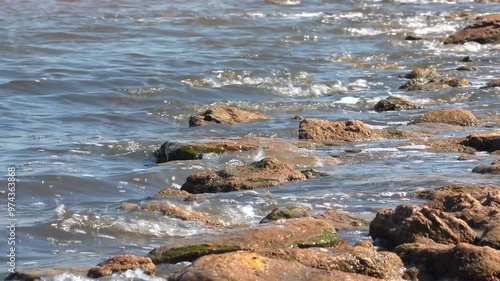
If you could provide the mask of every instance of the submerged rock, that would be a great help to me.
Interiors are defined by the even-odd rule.
[[[404,244],[397,247],[396,251],[405,263],[412,264],[425,271],[436,280],[441,279],[464,281],[492,281],[500,279],[500,251],[494,249],[489,247],[482,247],[464,243],[456,245],[427,244],[427,245],[413,243],[409,244]]]
[[[368,229],[370,222],[365,219],[355,217],[347,213],[341,212],[334,210],[327,210],[322,214],[314,217],[316,218],[324,220],[334,226],[336,230],[355,229]]]
[[[270,119],[270,117],[260,113],[251,112],[233,107],[222,105],[215,105],[201,114],[190,117],[189,122],[189,127],[193,127],[205,125],[210,123],[214,123],[237,124],[247,123],[253,121],[265,119]]]
[[[432,81],[441,76],[442,75],[435,70],[436,69],[430,68],[418,68],[413,70],[409,73],[403,76],[403,78],[410,79],[415,79],[420,78],[424,79],[428,81]]]
[[[305,218],[291,219],[278,222],[272,222],[251,227],[222,233],[207,237],[197,237],[187,238],[180,244],[163,246],[150,252],[149,256],[155,264],[162,263],[175,263],[183,261],[192,261],[198,258],[206,255],[238,251],[239,250],[252,250],[266,248],[271,249],[297,247],[301,248],[314,247],[333,247],[339,245],[339,239],[334,229],[331,225],[324,221],[312,218],[306,217]]]
[[[151,211],[160,211],[163,215],[176,218],[187,221],[195,221],[200,223],[207,227],[214,228],[218,228],[223,226],[223,223],[203,213],[196,211],[185,205],[181,205],[173,204],[169,202],[148,202],[140,205],[139,208]]]
[[[316,141],[356,141],[379,138],[379,135],[362,122],[357,120],[341,121],[332,121],[317,119],[304,119],[299,126],[299,139],[304,139]]]
[[[476,238],[476,233],[463,221],[447,213],[427,207],[420,207],[413,205],[401,205],[393,209],[389,209],[378,212],[375,218],[370,224],[369,233],[374,240],[378,240],[390,247],[406,243],[421,242],[428,243],[432,241],[439,243],[450,244],[454,244],[462,242],[467,242],[472,243]]]
[[[403,98],[394,96],[391,96],[383,100],[380,100],[378,103],[373,106],[373,109],[378,112],[389,111],[396,111],[414,109],[420,108],[412,102]]]
[[[483,87],[480,88],[484,89],[489,88],[500,87],[500,79],[495,79],[489,82]]]
[[[161,189],[154,197],[156,199],[182,199],[191,194],[187,192],[173,188],[163,188],[165,189]]]
[[[493,44],[500,43],[500,14],[493,14],[481,17],[480,17],[473,23],[469,25],[464,29],[449,36],[442,42],[445,44],[461,44],[472,41],[482,44],[493,43]]]
[[[217,280],[238,281],[242,280],[253,281],[269,280],[270,281],[289,281],[287,280],[301,281],[318,280],[316,281],[339,280],[346,280],[344,281],[357,280],[361,281],[370,280],[381,280],[366,276],[338,271],[334,270],[330,271],[311,267],[304,265],[296,261],[287,260],[264,256],[254,252],[240,251],[230,253],[215,255],[205,256],[194,261],[192,265],[177,273],[169,277],[167,281],[200,281]]]
[[[470,111],[462,109],[455,109],[447,108],[428,112],[413,120],[410,124],[429,123],[445,123],[454,125],[465,126],[474,126],[480,124],[479,120],[473,115]]]
[[[280,185],[288,181],[305,180],[306,176],[299,171],[294,169],[289,165],[274,158],[269,157],[245,166],[235,167],[217,171],[218,172],[203,172],[192,175],[187,178],[181,189],[193,194],[206,193],[226,192],[269,187]]]
[[[276,208],[274,209],[260,221],[261,224],[282,219],[289,219],[305,217],[311,217],[312,215],[311,210],[305,208],[300,206],[295,206],[291,205],[293,206],[288,206]]]
[[[153,263],[150,258],[144,257],[139,257],[129,254],[124,255],[111,257],[100,263],[95,267],[91,268],[86,275],[91,278],[97,278],[108,275],[111,275],[112,273],[125,271],[130,270],[134,270],[138,268],[143,270],[145,274],[154,275],[156,267]]]
[[[245,151],[257,149],[258,147],[256,146],[239,142],[221,141],[223,142],[212,142],[192,144],[181,144],[173,142],[165,142],[155,153],[157,163],[161,163],[178,160],[186,160],[203,159],[203,154],[212,153],[220,154],[229,151]]]

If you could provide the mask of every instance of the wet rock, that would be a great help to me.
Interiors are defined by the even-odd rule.
[[[305,217],[311,217],[312,215],[311,210],[300,206],[287,206],[283,207],[280,207],[273,210],[260,221],[261,224],[282,219],[289,219]]]
[[[495,79],[489,82],[483,87],[480,88],[484,89],[489,88],[500,87],[500,79]]]
[[[469,81],[467,79],[463,78],[448,77],[443,79],[440,82],[445,84],[451,87],[466,87],[471,85]]]
[[[297,115],[295,116],[291,119],[298,120],[304,120],[305,118],[304,117],[300,115]]]
[[[379,135],[362,122],[357,120],[341,121],[332,121],[317,119],[304,119],[299,126],[299,139],[304,139],[322,142],[331,141],[357,141],[378,138]]]
[[[197,260],[189,267],[169,277],[167,281],[197,281],[220,280],[237,281],[241,280],[256,281],[267,280],[271,281],[290,280],[299,281],[318,280],[347,280],[345,281],[358,280],[362,281],[369,280],[381,280],[366,276],[338,271],[328,271],[307,266],[295,261],[286,260],[263,256],[257,253],[244,251],[240,251],[225,254],[206,256]]]
[[[492,131],[477,133],[472,134],[467,137],[467,145],[481,151],[485,151],[492,152],[500,149],[500,130],[496,131]]]
[[[494,249],[489,247],[482,247],[464,243],[461,243],[455,246],[435,244],[427,245],[411,243],[413,244],[404,244],[397,247],[396,251],[405,262],[409,264],[414,264],[419,268],[424,270],[436,279],[442,279],[464,281],[491,281],[500,279],[500,251]]]
[[[452,184],[454,185],[445,186],[435,190],[427,190],[416,193],[417,197],[424,198],[430,200],[425,204],[431,208],[449,213],[456,217],[465,221],[470,226],[474,228],[482,228],[489,222],[493,216],[500,212],[500,199],[496,199],[495,195],[498,191],[498,186],[475,184]],[[496,207],[497,201],[499,202]]]
[[[500,43],[500,14],[493,14],[478,18],[475,22],[471,24],[464,29],[447,37],[443,42],[445,44],[461,44],[472,41],[477,42],[481,44],[494,43],[492,44]]]
[[[401,269],[403,266],[401,259],[394,253],[382,251],[378,251],[371,245],[355,246],[340,249],[336,248],[324,249],[313,248],[305,249],[280,249],[268,251],[259,251],[262,255],[269,257],[295,261],[307,266],[320,269],[324,269],[328,271],[341,271],[351,273],[355,273],[382,279],[387,280],[399,280],[401,277]]]
[[[154,196],[154,198],[159,199],[179,199],[186,198],[184,197],[191,195],[188,192],[180,190],[173,188],[165,188],[161,190]]]
[[[480,123],[478,119],[469,111],[462,109],[455,109],[447,108],[428,112],[410,122],[410,124],[429,123],[444,123],[462,126],[474,126]]]
[[[203,172],[192,175],[187,178],[181,189],[193,194],[206,193],[226,192],[243,190],[276,186],[289,181],[305,180],[307,178],[299,171],[294,169],[289,165],[274,158],[269,157],[245,166],[234,167],[214,172]]]
[[[476,161],[481,159],[481,158],[475,155],[467,154],[463,154],[461,155],[456,159],[459,161]]]
[[[373,106],[373,109],[378,112],[389,111],[396,111],[414,109],[420,108],[412,102],[403,98],[394,96],[391,96],[383,100],[380,100],[378,103]]]
[[[466,138],[447,138],[445,139],[437,139],[417,140],[413,140],[412,143],[418,145],[424,145],[429,146],[432,152],[452,152],[467,153],[471,154],[477,151],[476,149],[469,146],[467,144]]]
[[[483,246],[487,246],[500,250],[500,213],[499,213],[491,219],[491,221],[486,227],[483,233],[481,240],[480,239],[479,245]]]
[[[477,67],[469,66],[460,66],[455,69],[458,71],[474,71],[479,69]],[[467,86],[471,85],[469,84],[467,85],[465,86]]]
[[[465,57],[459,61],[463,62],[472,62],[472,60],[470,56],[467,56]]]
[[[193,127],[205,125],[211,123],[239,124],[246,123],[253,121],[265,119],[270,119],[270,117],[260,113],[246,111],[235,107],[231,107],[223,105],[215,105],[201,114],[190,117],[189,122],[189,127]]]
[[[467,11],[455,11],[448,13],[445,17],[445,19],[450,20],[459,19],[470,20],[474,19],[477,15],[475,12]]]
[[[186,160],[203,159],[203,154],[212,153],[220,154],[229,151],[245,151],[257,149],[257,146],[247,144],[239,142],[234,142],[224,141],[222,142],[214,142],[191,144],[181,144],[173,142],[165,142],[155,153],[157,163],[161,163],[178,160]]]
[[[173,204],[169,202],[148,202],[140,205],[140,208],[151,211],[160,211],[163,215],[176,218],[187,221],[195,221],[200,223],[207,227],[214,228],[218,228],[223,226],[223,223],[209,216],[197,211],[193,210],[189,206]]]
[[[419,36],[409,35],[407,36],[406,36],[404,40],[412,41],[416,41],[424,39],[423,38]]]
[[[321,177],[330,176],[330,174],[323,172],[316,171],[312,169],[308,169],[306,170],[302,170],[301,172],[305,177],[305,178],[309,180],[310,179],[315,179],[313,178]]]
[[[192,261],[202,256],[221,253],[231,252],[239,250],[251,250],[267,248],[271,249],[297,247],[301,248],[314,247],[333,247],[339,244],[339,239],[334,229],[331,225],[324,221],[308,217],[303,218],[292,219],[276,222],[271,222],[243,229],[239,229],[222,233],[207,237],[195,237],[187,238],[181,243],[174,245],[168,245],[157,248],[149,253],[149,257],[156,263],[175,263],[183,261]]]
[[[376,217],[370,224],[369,233],[374,240],[376,239],[390,247],[406,243],[410,243],[418,241],[422,242],[431,240],[438,243],[453,244],[464,242],[473,242],[476,238],[476,233],[463,221],[447,213],[425,207],[420,207],[412,205],[401,205],[394,209],[383,210],[377,213]]]
[[[315,217],[326,221],[336,228],[336,230],[357,229],[368,229],[370,222],[365,219],[355,217],[347,213],[340,212],[335,210],[327,210],[322,214]]]
[[[480,166],[476,166],[472,171],[473,173],[486,174],[500,174],[500,165],[478,165]]]
[[[7,281],[13,280],[24,281],[30,281],[41,280],[42,278],[42,276],[38,275],[25,273],[17,271],[15,271],[15,272],[8,275],[4,280]]]
[[[430,68],[418,68],[413,70],[409,73],[404,76],[403,77],[407,79],[414,79],[421,78],[427,81],[431,81],[441,76],[442,75],[435,70],[436,69]]]
[[[490,164],[493,165],[500,165],[500,159],[497,159],[495,160]]]
[[[142,269],[145,274],[154,275],[156,267],[153,263],[150,258],[144,257],[139,257],[129,254],[124,255],[111,257],[100,263],[95,267],[91,268],[86,275],[91,278],[97,278],[108,275],[111,275],[112,273],[125,271],[130,270],[134,270],[138,268]]]

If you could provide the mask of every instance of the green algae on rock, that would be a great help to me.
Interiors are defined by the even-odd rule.
[[[228,252],[237,251],[241,249],[238,245],[220,245],[200,244],[196,244],[192,245],[170,248],[165,250],[161,252],[161,254],[157,255],[156,249],[150,252],[149,254],[155,264],[162,263],[176,263],[184,261],[192,262],[198,258],[206,255],[226,253]]]
[[[304,217],[308,217],[312,216],[311,211],[311,210],[305,208],[300,206],[295,206],[291,205],[293,206],[289,206],[279,207],[274,209],[259,222],[260,224],[265,223],[282,219],[290,219]]]

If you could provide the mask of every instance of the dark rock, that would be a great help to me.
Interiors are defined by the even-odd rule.
[[[332,121],[316,119],[304,119],[299,126],[299,139],[304,139],[323,142],[326,141],[355,141],[379,138],[379,136],[376,132],[372,130],[362,122],[357,120],[341,121],[334,122]]]
[[[291,119],[298,120],[304,120],[305,118],[304,117],[300,115],[297,115],[295,116]]]
[[[420,207],[412,205],[401,205],[394,209],[383,210],[377,213],[376,217],[370,224],[369,233],[374,240],[376,239],[390,247],[406,243],[418,242],[423,242],[427,243],[433,241],[440,243],[449,243],[454,244],[462,242],[473,242],[476,238],[476,234],[465,222],[454,217],[446,213],[426,207]]]
[[[305,217],[311,217],[312,215],[311,210],[304,208],[300,206],[286,206],[284,207],[280,207],[273,210],[260,221],[261,224],[282,219],[289,219]]]
[[[86,275],[91,278],[97,278],[108,275],[111,275],[112,273],[125,271],[130,270],[134,270],[138,268],[142,269],[146,274],[153,275],[156,269],[156,267],[153,263],[150,258],[144,257],[139,257],[128,254],[125,255],[112,257],[100,263],[95,267],[91,268]]]
[[[446,109],[442,109],[428,112],[410,122],[410,124],[427,123],[444,123],[462,126],[474,126],[480,124],[479,120],[469,111],[462,109],[455,109],[450,108]]]
[[[470,56],[467,56],[465,57],[459,61],[463,62],[472,62],[472,60]]]
[[[444,83],[451,87],[465,87],[470,86],[470,82],[464,78],[460,78],[448,77],[443,79],[439,82]]]
[[[202,256],[213,254],[231,252],[239,250],[271,249],[297,247],[301,248],[314,247],[333,247],[339,244],[339,240],[334,228],[324,221],[308,217],[292,219],[276,222],[271,222],[243,229],[238,229],[203,238],[199,237],[186,238],[183,242],[175,245],[170,244],[156,249],[150,252],[149,256],[156,264],[161,263],[175,263],[183,261],[192,261]]]
[[[435,70],[436,69],[428,68],[418,68],[413,70],[409,73],[404,76],[404,78],[409,79],[414,79],[421,78],[427,81],[432,81],[441,76],[442,75]]]
[[[500,79],[495,79],[489,82],[483,87],[480,88],[484,89],[489,88],[500,87]]]
[[[396,111],[414,109],[420,108],[412,102],[408,100],[399,97],[391,96],[383,100],[380,100],[378,103],[373,106],[373,109],[378,112],[389,111]]]
[[[500,174],[500,165],[478,165],[480,166],[476,166],[472,171],[473,173],[486,174]]]
[[[157,163],[161,163],[178,160],[186,160],[203,159],[203,154],[210,153],[215,153],[220,154],[229,151],[245,151],[257,149],[257,146],[252,145],[239,142],[234,142],[224,141],[222,142],[213,142],[193,144],[179,144],[175,142],[165,142],[155,153]]]
[[[404,40],[413,41],[422,40],[423,38],[419,36],[409,35],[407,36],[406,36]]]
[[[467,66],[460,66],[455,69],[458,71],[474,71],[479,69],[477,67]],[[468,84],[467,86],[469,86]]]
[[[241,124],[246,123],[253,121],[265,119],[270,119],[270,117],[260,113],[251,112],[233,107],[226,106],[222,105],[215,105],[210,107],[210,109],[206,110],[203,114],[190,117],[189,122],[189,127],[193,127],[205,125],[209,123]]]
[[[274,158],[269,157],[245,166],[234,167],[214,172],[203,172],[192,175],[187,178],[181,189],[193,194],[206,193],[226,192],[276,186],[284,183],[288,181],[304,180],[307,178],[299,171],[294,169],[289,165]]]
[[[494,43],[492,44],[500,43],[500,14],[493,14],[478,18],[474,23],[468,26],[464,29],[458,32],[447,37],[443,42],[445,44],[462,44],[466,42],[474,41],[481,44]]]
[[[305,176],[305,178],[309,180],[309,179],[313,179],[317,177],[322,177],[329,176],[330,174],[322,172],[319,172],[312,169],[307,169],[300,172]]]
[[[42,278],[42,276],[31,274],[15,271],[15,272],[8,275],[4,280],[7,281],[11,280],[26,281],[30,281],[41,280]]]
[[[500,279],[500,251],[494,249],[489,247],[482,247],[464,243],[461,243],[455,246],[449,245],[431,244],[427,245],[412,243],[410,244],[404,244],[397,247],[396,251],[405,263],[417,265],[415,266],[426,271],[437,280],[442,279],[462,281],[491,281]]]
[[[467,137],[467,145],[472,147],[478,150],[483,151],[494,152],[492,151],[500,150],[500,131],[487,131],[489,132],[476,133],[472,134]]]

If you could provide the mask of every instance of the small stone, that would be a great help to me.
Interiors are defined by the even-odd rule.
[[[91,278],[97,278],[108,275],[111,275],[112,273],[125,271],[130,270],[134,270],[138,268],[143,269],[144,273],[149,275],[153,275],[156,269],[156,267],[153,263],[150,258],[144,257],[139,257],[129,254],[124,255],[111,257],[100,263],[95,267],[91,268],[86,275]]]
[[[470,56],[467,56],[465,57],[459,61],[463,62],[472,62],[472,60]]]
[[[406,36],[404,40],[413,41],[422,40],[423,38],[419,36],[409,35],[410,36]]]

